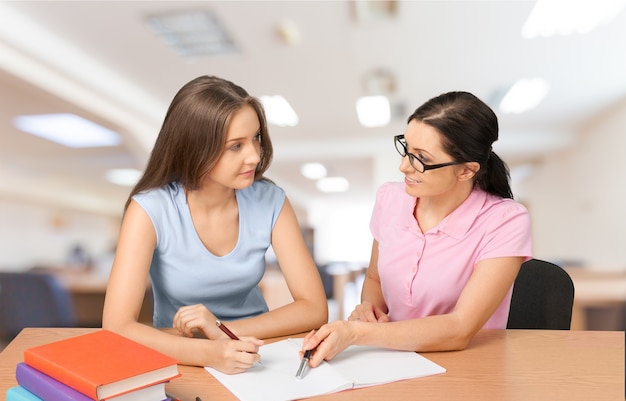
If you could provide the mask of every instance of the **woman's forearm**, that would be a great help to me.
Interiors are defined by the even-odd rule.
[[[252,336],[263,339],[274,337],[307,332],[313,329],[317,329],[328,321],[328,305],[325,297],[320,299],[300,300],[285,305],[258,316],[252,318],[229,322],[228,327],[240,336]]]
[[[355,344],[379,346],[394,349],[420,352],[435,351],[448,351],[464,349],[469,344],[475,333],[454,314],[446,314],[417,319],[385,323],[348,322],[355,325],[356,337]]]
[[[210,340],[204,339],[183,337],[177,334],[175,330],[171,329],[166,329],[162,330],[136,322],[132,322],[124,325],[103,325],[103,328],[110,330],[157,350],[178,360],[180,364],[195,366],[209,366],[213,365],[211,348],[214,347]]]

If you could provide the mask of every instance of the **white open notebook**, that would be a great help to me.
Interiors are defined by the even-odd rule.
[[[232,375],[225,374],[209,367],[204,368],[242,401],[285,401],[316,396],[336,392],[347,389],[377,385],[395,381],[444,373],[445,369],[415,352],[399,351],[367,346],[351,346],[329,362],[324,362],[315,369],[308,368],[300,380],[295,377],[300,361],[298,352],[302,344],[302,338],[283,340],[260,347],[261,364],[257,364],[244,373]]]

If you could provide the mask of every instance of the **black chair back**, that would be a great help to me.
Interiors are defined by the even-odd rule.
[[[574,285],[568,273],[556,264],[536,259],[532,259],[523,263],[514,284],[507,327],[509,329],[550,329],[569,330],[571,326],[572,311],[574,296]]]
[[[25,327],[72,327],[76,325],[76,318],[71,295],[67,289],[61,285],[55,277],[49,274],[22,272],[0,272],[0,338],[9,341],[17,335]]]

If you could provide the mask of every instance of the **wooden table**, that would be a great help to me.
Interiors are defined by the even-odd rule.
[[[439,400],[556,401],[624,400],[624,332],[592,331],[491,330],[478,332],[470,347],[463,351],[428,353],[421,354],[448,369],[445,374],[403,381],[356,390],[351,390],[315,398],[321,400],[357,400],[362,401],[379,400]],[[95,329],[72,328],[68,329],[50,328],[28,328],[21,332],[0,355],[0,400],[9,388],[18,384],[15,380],[15,365],[23,360],[23,351],[30,347],[85,333]],[[204,401],[237,399],[201,367],[180,366],[181,376],[167,385],[167,390],[184,401],[194,401],[197,395]]]

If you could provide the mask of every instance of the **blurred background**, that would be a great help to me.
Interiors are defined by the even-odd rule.
[[[232,80],[265,102],[276,156],[267,175],[285,190],[295,207],[306,238],[323,275],[338,318],[358,299],[358,278],[368,261],[372,239],[368,226],[377,186],[386,181],[401,180],[400,159],[393,147],[393,136],[403,132],[409,113],[430,98],[451,90],[470,91],[488,103],[499,116],[500,138],[493,149],[510,165],[514,196],[528,207],[532,217],[535,257],[558,263],[572,274],[577,290],[576,328],[609,329],[623,328],[626,293],[626,258],[621,248],[626,234],[626,181],[623,150],[626,146],[626,14],[623,0],[581,1],[500,1],[0,1],[0,271],[53,271],[72,292],[81,325],[98,325],[102,296],[115,247],[124,201],[146,162],[170,101],[183,84],[205,73]],[[271,302],[282,303],[281,286],[268,279],[265,283]],[[91,123],[99,128],[96,139],[86,136]],[[55,127],[60,139],[36,130]],[[79,128],[76,136],[66,124]]]

